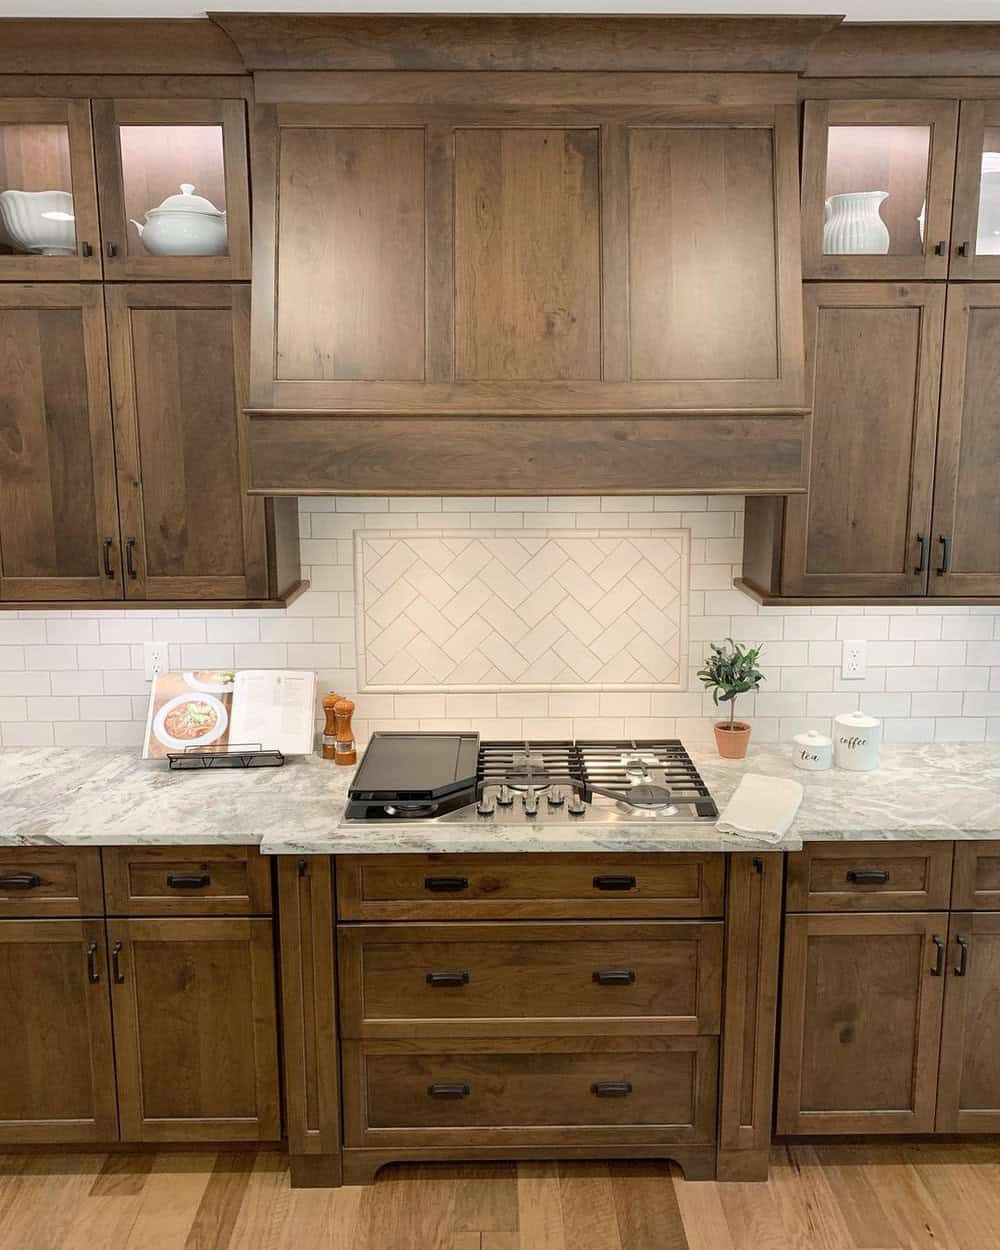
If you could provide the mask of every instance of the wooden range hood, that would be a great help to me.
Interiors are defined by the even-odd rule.
[[[216,14],[255,77],[253,335],[248,436],[251,490],[265,495],[338,493],[487,494],[706,492],[784,494],[804,489],[808,415],[804,375],[798,213],[798,81],[811,46],[838,18],[484,17]]]

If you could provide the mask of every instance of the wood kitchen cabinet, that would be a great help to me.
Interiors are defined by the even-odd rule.
[[[273,938],[271,920],[255,918],[189,918],[180,919],[115,919],[108,922],[121,1137],[129,1142],[275,1140],[280,1137]]]
[[[936,1126],[938,1132],[961,1133],[995,1133],[1000,1131],[1000,1064],[996,1061],[1000,1039],[1000,912],[955,912],[951,914],[949,957]]]
[[[121,600],[123,588],[103,295],[101,285],[37,284],[0,284],[0,602]]]
[[[259,84],[255,132],[255,288],[251,399],[252,487],[264,493],[410,489],[521,494],[530,485],[580,490],[721,487],[738,480],[746,490],[800,486],[804,407],[795,184],[797,123],[790,82],[764,74],[715,84],[687,75],[376,73],[269,75]]]
[[[953,246],[949,275],[954,279],[1000,280],[1000,100],[964,100],[961,104],[953,222]]]
[[[920,1133],[934,1130],[948,933],[947,913],[907,913],[889,914],[788,915],[786,919],[776,1127],[779,1134],[839,1134]]]
[[[0,920],[0,1001],[3,1005],[3,1062],[0,1066],[0,1145],[21,1145],[115,1141],[118,1131],[114,1060],[103,920],[97,919]]]

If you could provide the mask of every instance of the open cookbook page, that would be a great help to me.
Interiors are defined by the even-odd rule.
[[[310,671],[260,670],[195,670],[158,674],[153,682],[148,713],[143,758],[165,758],[168,754],[196,751],[219,751],[256,746],[290,755],[311,754],[314,744],[315,674]]]

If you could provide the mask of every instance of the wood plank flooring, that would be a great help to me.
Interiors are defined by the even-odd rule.
[[[374,1187],[333,1190],[290,1190],[284,1156],[273,1153],[99,1155],[0,1155],[0,1247],[4,1250],[357,1250],[685,1250],[683,1240],[667,1235],[679,1207],[689,1250],[988,1250],[1000,1244],[1000,1142],[964,1145],[799,1146],[775,1149],[767,1185],[686,1183],[675,1169],[661,1163],[549,1163],[398,1166],[382,1170]]]

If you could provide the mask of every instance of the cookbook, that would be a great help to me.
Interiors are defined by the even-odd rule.
[[[182,752],[237,750],[252,747],[295,755],[309,754],[314,750],[316,677],[313,671],[283,670],[195,670],[157,674],[153,682],[148,710],[143,758],[155,759]]]

